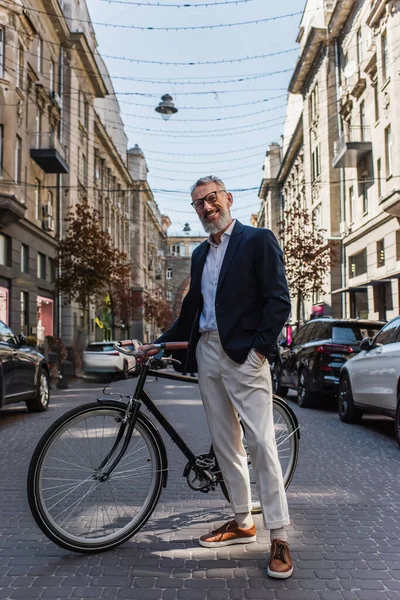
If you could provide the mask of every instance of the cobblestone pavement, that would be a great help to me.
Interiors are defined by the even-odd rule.
[[[292,524],[290,528],[291,547],[296,569],[292,578],[285,581],[272,580],[266,576],[266,556],[268,538],[257,516],[258,542],[247,546],[227,547],[218,551],[198,547],[197,538],[231,515],[229,507],[220,493],[201,494],[193,492],[182,478],[182,472],[186,461],[170,441],[166,440],[170,463],[168,487],[163,490],[160,502],[147,525],[136,537],[116,550],[96,555],[73,555],[49,542],[37,528],[30,514],[26,497],[26,474],[32,452],[40,436],[56,417],[71,408],[101,395],[100,383],[76,381],[68,391],[53,390],[51,407],[45,414],[28,414],[22,406],[10,407],[0,413],[0,473],[1,489],[0,516],[0,599],[35,598],[89,598],[176,600],[192,599],[335,600],[400,600],[400,451],[394,438],[392,421],[369,417],[359,426],[348,426],[341,423],[333,410],[305,410],[290,401],[299,418],[302,432],[298,469],[288,492]],[[149,382],[149,393],[160,399],[158,403],[197,453],[208,448],[209,439],[197,386],[162,380]],[[128,391],[131,380],[113,384],[116,388]]]

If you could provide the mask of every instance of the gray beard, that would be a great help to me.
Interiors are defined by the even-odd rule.
[[[210,234],[214,234],[218,233],[224,229],[228,227],[232,219],[232,218],[228,210],[221,209],[220,211],[218,220],[212,223],[208,223],[201,218],[200,219],[202,223],[204,229],[206,233]]]

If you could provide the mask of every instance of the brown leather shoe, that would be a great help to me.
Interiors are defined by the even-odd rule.
[[[293,572],[293,563],[291,557],[288,542],[277,539],[274,539],[271,544],[270,557],[268,567],[268,575],[274,578],[285,579],[290,577]]]
[[[256,529],[254,523],[251,528],[245,529],[241,528],[237,525],[236,521],[232,520],[213,531],[200,537],[199,542],[202,547],[219,547],[236,544],[246,544],[256,541]]]

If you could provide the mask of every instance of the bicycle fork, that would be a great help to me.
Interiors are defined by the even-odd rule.
[[[131,397],[126,408],[125,414],[123,418],[115,441],[111,449],[101,463],[95,470],[95,479],[101,482],[106,481],[119,463],[125,452],[128,446],[133,433],[139,411],[141,406],[141,402]],[[117,456],[108,468],[104,472],[103,470],[113,455],[124,436],[126,431],[126,435],[121,448]]]

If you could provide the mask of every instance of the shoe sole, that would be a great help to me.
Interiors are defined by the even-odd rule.
[[[237,544],[246,544],[256,542],[256,536],[250,536],[252,537],[239,538],[228,540],[217,542],[209,542],[199,539],[199,544],[203,547],[211,548],[215,547],[219,547]]]
[[[283,579],[289,578],[292,574],[294,569],[293,570],[293,566],[289,571],[285,572],[277,572],[271,571],[268,567],[267,571],[268,575],[272,578]]]

